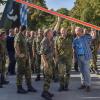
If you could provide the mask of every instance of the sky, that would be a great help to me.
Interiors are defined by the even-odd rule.
[[[74,5],[75,0],[46,0],[46,3],[49,9],[50,8],[51,9],[52,8],[56,10],[60,8],[66,8],[70,10]]]
[[[74,5],[75,0],[45,0],[48,7],[50,10],[52,8],[56,10],[60,8],[67,8],[69,11]],[[4,9],[4,6],[0,6],[0,11],[1,13]]]

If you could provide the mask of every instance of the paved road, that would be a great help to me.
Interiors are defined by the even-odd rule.
[[[79,76],[80,78],[79,74],[75,73],[74,72],[71,76],[70,86],[68,87],[70,87],[70,91],[66,92],[61,92],[60,94],[57,90],[59,86],[59,84],[57,83],[52,83],[51,86],[51,90],[55,95],[56,96],[52,99],[55,100],[100,100],[100,81],[99,77],[98,79],[96,75],[92,75],[92,91],[89,93],[88,93],[83,90],[79,90],[76,88],[80,86],[80,80]],[[42,89],[43,81],[38,82],[34,82],[34,75],[33,78],[33,83],[34,87],[38,90],[38,93],[29,93],[24,95],[20,94],[17,94],[16,91],[16,87],[15,82],[16,84],[15,77],[16,76],[9,76],[10,84],[6,86],[3,87],[5,88],[0,89],[0,100],[44,100],[42,97],[41,99],[41,95],[40,97]]]

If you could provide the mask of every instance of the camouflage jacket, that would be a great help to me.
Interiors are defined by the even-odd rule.
[[[58,57],[60,58],[64,58],[65,59],[69,57],[73,58],[72,57],[73,52],[72,47],[72,39],[73,39],[72,35],[68,35],[67,37],[63,38],[60,36],[58,36],[55,42],[55,48],[57,52]]]
[[[42,41],[41,42],[41,46],[40,53],[45,55],[47,59],[53,59],[54,55],[54,40],[52,38],[50,42],[47,37],[44,37]]]
[[[33,55],[32,50],[32,46],[34,38],[27,38],[27,41],[28,51],[31,56]]]
[[[27,43],[26,37],[24,36],[22,35],[24,34],[18,33],[15,38],[14,43],[15,49],[17,45],[16,46],[17,42],[19,47],[20,53],[21,53],[28,57],[29,55]]]
[[[33,49],[34,47],[35,53],[40,54],[41,40],[42,42],[43,37],[41,36],[37,36],[33,41],[32,45]]]
[[[0,55],[6,55],[7,51],[6,46],[6,41],[2,40],[0,40]]]

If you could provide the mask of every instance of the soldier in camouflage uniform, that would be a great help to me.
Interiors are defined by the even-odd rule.
[[[28,29],[26,33],[26,37],[27,41],[26,39],[27,42],[29,55],[29,62],[32,70],[34,73],[34,61],[35,61],[33,56],[32,47],[32,43],[34,39],[34,35],[33,37],[34,33],[33,31],[28,31]]]
[[[30,35],[28,44],[29,48],[30,60],[30,62],[31,68],[34,74],[35,61],[35,57],[33,57],[33,52],[32,47],[33,41],[35,38],[34,34],[35,36],[35,32],[31,31],[30,30]]]
[[[57,62],[54,54],[54,65],[56,66],[53,66],[53,78],[54,82],[58,82],[59,75],[58,74],[58,62]],[[55,31],[53,31],[53,36],[54,44],[55,46],[55,42],[58,36],[58,33]]]
[[[17,93],[27,93],[27,92],[24,88],[23,90],[22,84],[23,80],[23,76],[25,76],[26,82],[28,88],[28,92],[36,92],[36,90],[32,87],[31,82],[31,69],[29,65],[29,55],[28,48],[25,35],[26,29],[26,27],[25,26],[21,26],[20,29],[19,33],[16,35],[14,44],[16,56],[17,66]]]
[[[63,90],[67,91],[68,90],[68,86],[70,77],[70,73],[72,64],[72,57],[73,57],[72,53],[73,55],[72,50],[72,40],[73,38],[71,34],[66,33],[66,30],[63,28],[61,28],[61,33],[59,37],[58,35],[58,39],[57,37],[55,45],[55,50],[56,58],[58,62],[59,77],[60,82],[60,86],[59,91],[65,91]]]
[[[6,35],[5,37],[6,34],[4,29],[0,29],[0,87],[1,89],[3,84],[8,84],[9,82],[5,80],[5,75],[6,73],[5,74],[6,68],[5,66],[6,62],[6,37],[5,39]]]
[[[43,38],[43,34],[41,30],[39,29],[36,37],[33,41],[32,48],[35,59],[35,68],[37,75],[36,79],[34,80],[39,81],[40,80],[41,66],[41,56],[40,52],[41,42]]]
[[[53,97],[53,94],[52,94],[48,91],[50,87],[50,84],[52,79],[52,75],[53,73],[52,68],[54,65],[53,64],[54,50],[54,44],[52,36],[52,31],[48,29],[46,29],[44,33],[44,37],[41,43],[41,57],[44,67],[43,65],[44,69],[44,75],[45,75],[43,88],[42,97],[46,99],[47,100],[51,100],[52,98],[50,97]]]
[[[92,29],[91,32],[94,36],[93,35],[94,39],[93,38],[91,45],[92,43],[91,47],[92,49],[93,59],[91,63],[91,69],[94,73],[98,74],[98,68],[96,64],[97,58],[97,53],[99,41],[98,36],[99,38],[98,34],[95,33],[96,31]]]
[[[96,64],[99,70],[100,68],[100,41],[98,44],[97,55],[97,59]],[[100,75],[100,71],[98,71],[99,76]]]

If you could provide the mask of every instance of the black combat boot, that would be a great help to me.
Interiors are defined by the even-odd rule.
[[[58,81],[57,77],[56,79],[55,77],[54,82],[57,83]]]
[[[36,81],[40,81],[41,80],[40,75],[37,75],[36,79],[34,80]]]
[[[28,93],[27,92],[26,90],[22,88],[22,85],[18,85],[17,88],[17,93],[24,94]]]
[[[68,84],[66,84],[64,88],[65,92],[66,91],[70,90],[68,88]]]
[[[3,86],[0,82],[0,88],[3,88]]]
[[[1,74],[1,78],[2,84],[6,85],[9,84],[9,81],[6,80],[4,75]]]
[[[86,88],[86,86],[82,84],[78,89],[81,89],[79,90],[84,89]]]
[[[54,97],[54,94],[49,92],[48,91],[48,95],[51,97]]]
[[[91,90],[90,86],[86,86],[86,92],[90,92]]]
[[[32,85],[28,85],[28,92],[37,92],[37,91]]]
[[[44,99],[48,100],[52,100],[51,96],[49,95],[47,91],[43,91],[41,95]]]
[[[60,92],[64,91],[64,86],[60,86],[58,90]]]
[[[1,78],[1,73],[0,75],[0,88],[3,88],[3,86]]]
[[[9,81],[5,80],[3,82],[4,86],[5,85],[9,84]]]

